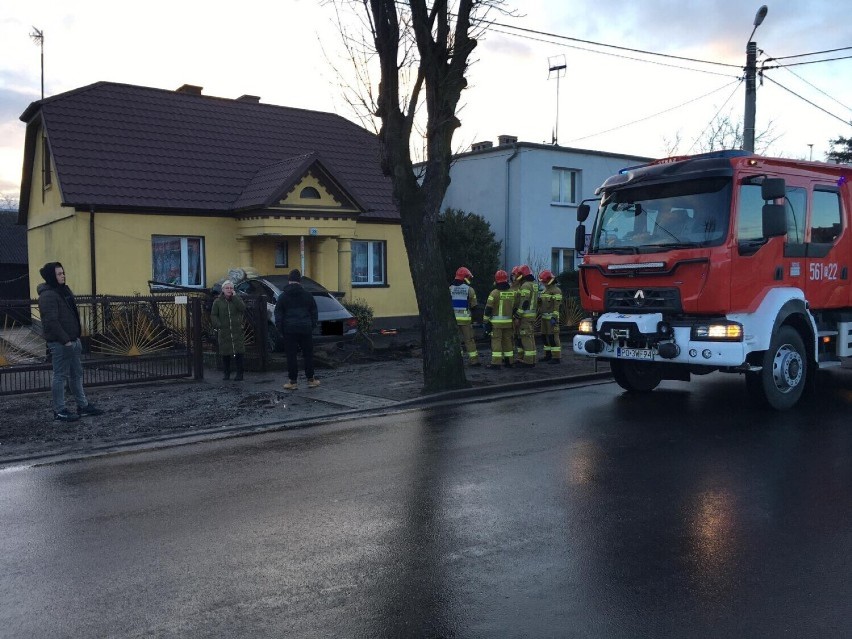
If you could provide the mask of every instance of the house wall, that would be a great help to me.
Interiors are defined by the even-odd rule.
[[[551,250],[555,248],[574,248],[574,233],[577,226],[576,209],[581,200],[594,197],[594,191],[604,180],[624,167],[645,162],[646,158],[633,157],[522,143],[514,147],[497,147],[493,150],[466,154],[455,158],[451,168],[451,182],[442,205],[442,210],[449,207],[481,215],[488,221],[497,239],[504,242],[503,268],[507,268],[527,262],[533,269],[550,268]],[[579,174],[577,201],[569,206],[551,203],[552,171],[555,167],[577,170]]]
[[[384,318],[419,317],[418,309],[407,254],[405,249],[401,226],[397,224],[380,224],[358,223],[354,240],[386,241],[387,285],[376,287],[351,286],[351,298],[348,293],[345,299],[362,300],[372,307],[376,318]]]
[[[95,216],[95,239],[98,294],[127,295],[149,292],[148,280],[152,277],[152,235],[199,236],[204,238],[205,284],[209,286],[226,275],[229,268],[250,266],[263,274],[286,273],[293,268],[301,268],[299,235],[251,239],[250,264],[243,263],[236,238],[237,221],[231,218],[174,216],[97,212]],[[358,223],[355,228],[355,239],[387,242],[387,285],[378,287],[352,287],[350,281],[339,280],[339,243],[337,238],[305,236],[305,273],[331,290],[343,290],[345,300],[361,299],[373,307],[376,318],[419,316],[400,225]],[[35,287],[43,281],[37,271],[47,261],[61,261],[68,274],[68,283],[77,295],[91,293],[89,226],[90,212],[78,212],[72,217],[66,217],[29,231],[31,295],[36,296]],[[288,268],[275,268],[275,243],[282,240],[288,241]]]

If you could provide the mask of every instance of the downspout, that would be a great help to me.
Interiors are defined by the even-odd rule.
[[[95,216],[95,207],[90,204],[90,222],[89,226],[90,244],[90,258],[91,280],[91,292],[92,300],[91,311],[92,315],[91,320],[91,330],[96,331],[98,324],[98,309],[95,297],[97,293],[96,272],[95,230],[95,226],[94,222]]]
[[[513,146],[513,151],[506,161],[506,184],[505,207],[504,238],[504,267],[507,272],[510,268],[508,261],[509,241],[509,225],[510,203],[510,163],[518,154],[518,146],[516,142]]]
[[[94,223],[95,215],[95,209],[93,205],[90,205],[90,222],[89,226],[90,244],[90,258],[91,280],[91,294],[93,297],[97,294],[96,275],[95,227]]]

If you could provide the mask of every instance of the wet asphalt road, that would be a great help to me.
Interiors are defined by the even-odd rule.
[[[715,375],[690,384],[667,383],[651,396],[629,397],[611,383],[451,407],[441,407],[302,430],[69,464],[0,472],[0,637],[844,637],[852,635],[852,374],[808,406],[782,415],[750,408],[738,379]]]

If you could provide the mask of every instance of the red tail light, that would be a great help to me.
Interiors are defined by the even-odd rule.
[[[353,317],[346,320],[345,319],[345,324],[347,328],[348,329],[357,328],[357,319]]]

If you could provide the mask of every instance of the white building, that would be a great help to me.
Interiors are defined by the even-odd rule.
[[[442,210],[453,208],[480,215],[488,221],[497,239],[503,242],[503,266],[508,269],[517,264],[529,264],[533,269],[550,268],[555,274],[575,267],[574,236],[577,225],[576,210],[582,200],[594,197],[594,191],[605,179],[626,167],[646,163],[653,158],[624,155],[534,143],[518,142],[516,136],[499,136],[497,147],[490,142],[475,143],[468,152],[455,156],[450,171],[451,183],[443,201]]]

